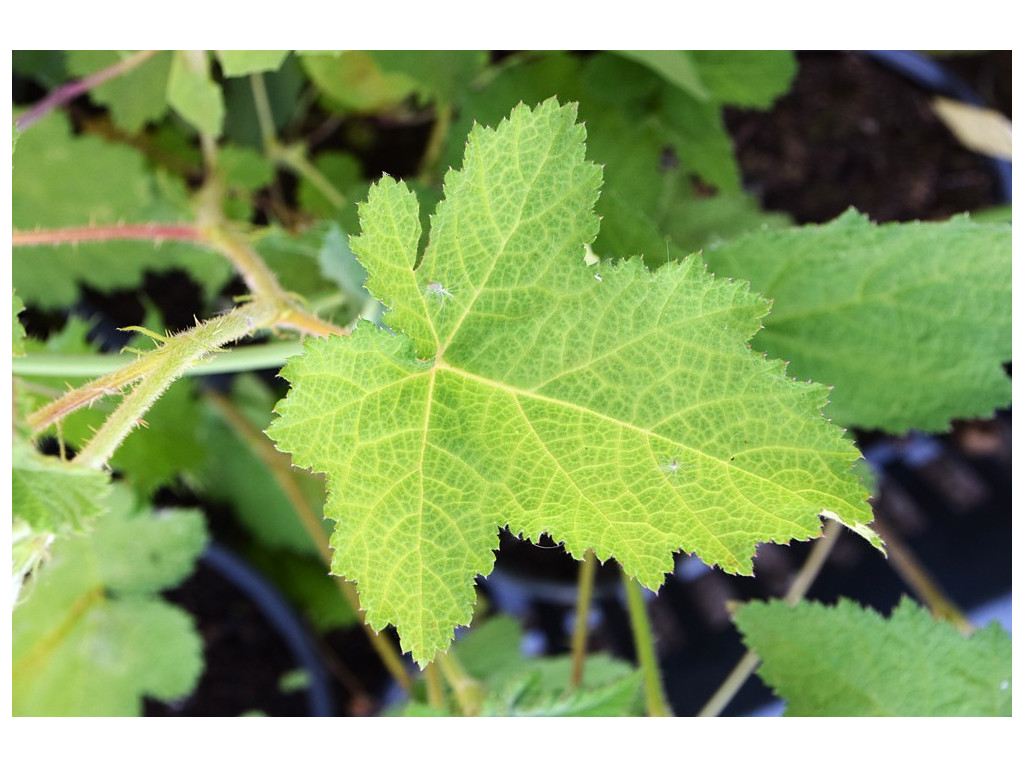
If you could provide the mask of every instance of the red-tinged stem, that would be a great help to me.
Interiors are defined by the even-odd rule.
[[[16,123],[19,131],[23,131],[55,108],[68,102],[106,81],[126,73],[157,53],[157,50],[144,50],[136,53],[104,69],[87,76],[79,80],[70,82],[58,87],[19,117]]]
[[[125,224],[98,226],[72,227],[44,230],[12,232],[12,245],[16,247],[27,246],[54,245],[92,241],[128,240],[142,240],[158,242],[163,240],[197,242],[205,242],[209,237],[195,226],[186,224],[147,224]]]

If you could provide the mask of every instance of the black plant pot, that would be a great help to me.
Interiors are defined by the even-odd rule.
[[[193,693],[184,699],[170,704],[147,701],[147,716],[191,716],[245,714],[328,717],[335,714],[330,679],[312,635],[276,587],[243,559],[221,545],[211,544],[201,557],[194,576],[167,596],[193,614],[204,642],[205,671]],[[296,690],[281,689],[282,676],[297,670],[304,672],[304,679]]]

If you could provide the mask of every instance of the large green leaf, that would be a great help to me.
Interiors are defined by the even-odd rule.
[[[159,590],[174,586],[191,572],[194,561],[205,545],[206,537],[202,516],[196,512],[166,512],[155,516],[150,509],[136,508],[130,495],[119,488],[110,512],[98,521],[91,535],[62,540],[54,544],[50,560],[33,579],[29,597],[13,612],[12,701],[15,716],[121,716],[141,714],[143,694],[167,700],[190,692],[202,668],[201,642],[188,615],[154,595]]]
[[[874,224],[852,210],[827,225],[759,232],[710,247],[705,253],[711,269],[719,274],[746,278],[773,301],[772,312],[753,344],[771,356],[791,360],[790,374],[834,385],[828,414],[839,423],[900,433],[910,429],[944,431],[952,419],[987,415],[1010,402],[1010,382],[1001,365],[1011,359],[1011,229],[1008,225],[976,223],[962,217],[944,223]]]
[[[846,599],[832,607],[804,601],[793,608],[781,601],[748,603],[733,617],[750,648],[763,660],[758,674],[787,701],[787,716],[996,716],[1012,714],[1011,639],[995,622],[966,639],[950,624],[934,620],[925,609],[905,598],[887,619]]]
[[[423,258],[417,256],[420,228],[417,201],[405,185],[385,177],[361,207],[362,234],[352,246],[371,276],[366,287],[390,309],[383,321],[398,333],[360,323],[350,337],[310,340],[281,373],[294,385],[268,432],[297,464],[328,475],[328,515],[336,520],[334,570],[358,583],[371,626],[397,625],[404,646],[422,664],[449,645],[454,626],[470,622],[474,577],[491,571],[500,526],[534,540],[546,531],[578,559],[589,547],[603,560],[614,557],[646,586],[656,589],[681,549],[732,572],[749,573],[758,542],[813,538],[820,533],[821,515],[833,516],[869,536],[866,492],[849,469],[859,454],[820,414],[825,387],[789,380],[781,363],[762,360],[746,346],[768,307],[741,283],[715,279],[694,259],[668,264],[652,275],[638,258],[612,265],[585,266],[583,246],[594,238],[599,224],[592,208],[602,176],[599,168],[584,159],[584,127],[575,124],[575,110],[550,100],[532,110],[522,105],[495,131],[478,126],[469,136],[463,171],[449,173]]]

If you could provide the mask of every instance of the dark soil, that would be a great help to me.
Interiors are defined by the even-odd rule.
[[[964,148],[934,114],[930,104],[931,94],[866,55],[851,53],[801,53],[799,71],[792,90],[767,112],[729,111],[726,116],[746,182],[768,209],[788,212],[799,223],[818,223],[831,220],[852,205],[876,221],[939,220],[961,212],[979,210],[1001,202],[989,160]],[[975,89],[999,99],[991,104],[1009,116],[1010,52],[1000,52],[977,56],[952,58],[946,63],[976,81]]]

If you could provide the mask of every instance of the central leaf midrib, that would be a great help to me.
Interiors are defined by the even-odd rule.
[[[431,396],[432,396],[434,376],[433,371],[444,370],[469,380],[510,394],[552,404],[595,417],[630,431],[663,441],[678,443],[675,439],[597,411],[585,406],[527,390],[455,367],[438,357],[435,361],[432,373]],[[700,456],[716,462],[726,471],[739,473],[768,484],[787,496],[795,496],[802,499],[798,493],[770,479],[720,458],[687,444],[684,448]],[[828,494],[843,506],[847,505],[832,494]]]
[[[497,253],[492,260],[476,291],[472,296],[448,334],[443,346],[433,320],[428,314],[428,321],[438,342],[438,360],[452,342],[465,320],[471,313],[474,305],[486,288],[491,276],[501,261],[509,242],[512,240],[522,222],[522,216],[537,179],[550,160],[555,141],[555,136],[551,136],[545,151],[544,157],[528,183],[524,183],[525,191],[515,218],[515,224],[507,228],[507,232]],[[500,233],[503,228],[495,218],[493,207],[490,203],[488,185],[483,185],[483,193],[486,197],[486,207],[494,229]],[[516,122],[516,132],[517,146],[521,126]]]

